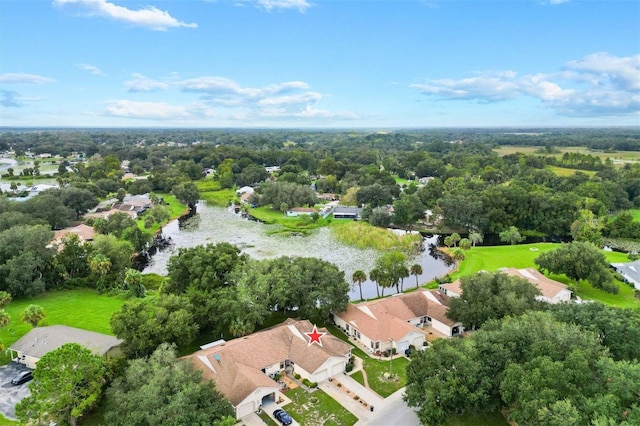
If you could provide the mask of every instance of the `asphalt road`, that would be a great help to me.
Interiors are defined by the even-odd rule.
[[[420,426],[420,422],[418,417],[414,410],[408,406],[402,399],[397,399],[397,400],[388,405],[377,415],[366,423],[369,426]]]
[[[28,387],[30,381],[17,386],[12,384],[11,381],[19,372],[27,369],[24,365],[13,362],[8,364],[0,367],[0,412],[6,417],[10,419],[15,419],[15,405],[24,398],[30,395]]]

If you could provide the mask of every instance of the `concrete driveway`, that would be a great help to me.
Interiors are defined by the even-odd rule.
[[[27,369],[23,364],[12,362],[8,364],[0,367],[0,412],[6,417],[10,419],[15,419],[15,405],[24,398],[30,395],[30,392],[28,388],[29,382],[24,383],[20,385],[13,385],[11,381],[18,373]]]

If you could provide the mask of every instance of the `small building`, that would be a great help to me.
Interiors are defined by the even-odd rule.
[[[226,342],[218,342],[203,346],[201,350],[185,357],[196,368],[202,371],[205,379],[214,380],[217,388],[232,404],[238,419],[246,416],[259,410],[265,401],[278,401],[279,384],[272,379],[278,373],[285,372],[289,375],[298,374],[312,382],[320,382],[343,373],[351,356],[352,346],[329,334],[324,335],[321,339],[322,346],[315,344],[309,345],[309,338],[305,335],[313,330],[313,325],[307,320],[289,320],[272,328]]]
[[[298,217],[302,215],[310,215],[314,213],[318,213],[318,209],[312,208],[299,207],[295,207],[290,209],[286,211],[286,215],[289,217]]]
[[[244,186],[236,190],[236,194],[239,195],[246,194],[244,193],[253,194],[254,192],[254,188],[249,186]]]
[[[8,348],[11,355],[12,360],[23,364],[29,368],[34,369],[38,361],[46,354],[68,343],[76,343],[87,348],[96,354],[108,357],[111,356],[116,356],[121,354],[119,346],[123,341],[113,336],[62,325],[52,325],[54,326],[37,327],[33,329]]]
[[[350,207],[338,206],[333,210],[333,217],[336,219],[346,219],[359,220],[363,208],[354,207]]]
[[[273,174],[271,173],[279,172],[280,170],[280,166],[268,166],[264,168],[268,173]]]
[[[635,289],[640,291],[640,260],[636,260],[636,261],[624,263],[611,263],[611,266],[623,277],[625,281],[633,285]]]

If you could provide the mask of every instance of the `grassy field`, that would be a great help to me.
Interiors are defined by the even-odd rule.
[[[547,168],[553,172],[555,174],[559,176],[564,176],[562,177],[570,176],[574,174],[579,171],[587,175],[592,176],[596,174],[596,172],[595,171],[583,170],[573,169],[554,166],[548,166]]]
[[[564,147],[559,149],[558,147],[559,153],[553,154],[542,154],[546,156],[551,156],[560,157],[565,153],[577,153],[593,155],[604,161],[608,158],[612,160],[616,165],[621,166],[627,163],[633,163],[640,162],[640,151],[618,151],[612,152],[596,151],[592,151],[585,147]],[[517,153],[530,154],[537,154],[537,151],[542,147],[532,146],[502,146],[493,150],[493,151],[502,156]]]
[[[169,206],[170,210],[170,217],[169,221],[174,220],[178,218],[187,213],[188,209],[186,205],[180,202],[176,197],[171,194],[167,193],[157,193],[158,197],[162,198],[167,205]],[[154,234],[161,229],[162,226],[166,225],[166,223],[154,223],[151,228],[145,228],[144,223],[144,215],[136,219],[136,223],[141,230],[150,232]]]
[[[17,421],[12,420],[8,419],[1,414],[0,415],[0,426],[11,426],[18,425],[21,424]]]
[[[224,207],[228,206],[233,201],[239,199],[234,189],[222,189],[218,180],[214,180],[213,178],[206,178],[195,182],[194,181],[200,192],[200,198],[209,204]]]
[[[529,244],[483,247],[476,247],[466,252],[466,259],[460,263],[455,273],[450,274],[453,279],[472,274],[482,270],[491,271],[496,271],[501,268],[519,268],[536,267],[534,259],[544,252],[558,248],[560,244],[550,243]],[[585,282],[580,282],[576,287],[577,296],[583,299],[596,300],[609,305],[628,308],[640,308],[640,300],[635,298],[633,288],[623,283],[617,282],[620,292],[614,295],[595,288]],[[602,251],[609,262],[628,262],[627,256],[622,253]],[[569,284],[571,282],[565,276],[551,275],[550,278]]]
[[[629,211],[632,213],[634,220],[635,221],[640,222],[640,209],[633,209]]]
[[[313,393],[309,393],[300,387],[289,391],[285,394],[293,401],[285,406],[286,411],[299,423],[306,426],[350,426],[357,422],[357,417],[324,392],[316,389]]]
[[[51,292],[31,298],[15,299],[5,309],[11,318],[11,323],[6,327],[0,330],[0,338],[8,347],[28,332],[32,327],[20,320],[21,312],[30,304],[37,304],[44,308],[46,316],[40,325],[52,325],[61,324],[106,334],[112,335],[109,320],[112,313],[120,309],[125,300],[99,294],[95,291],[86,289],[77,289]]]
[[[395,250],[410,252],[421,240],[420,234],[396,234],[388,230],[370,225],[366,222],[359,221],[357,222],[349,220],[350,221],[341,221],[332,226],[333,235],[344,244],[362,248],[371,248],[382,251]]]

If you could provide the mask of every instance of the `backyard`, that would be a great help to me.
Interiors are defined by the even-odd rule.
[[[110,327],[109,321],[112,313],[119,310],[125,301],[115,297],[98,294],[95,290],[85,289],[75,289],[50,292],[30,298],[24,298],[13,300],[5,309],[12,319],[8,326],[0,330],[0,339],[8,347],[31,330],[31,326],[20,320],[21,314],[28,305],[33,304],[43,307],[46,316],[40,325],[51,325],[60,324],[111,335],[113,334]],[[5,356],[0,359],[0,363],[5,364],[10,360]]]
[[[489,271],[496,271],[502,268],[521,268],[536,267],[534,261],[541,253],[558,248],[560,244],[552,243],[537,243],[535,244],[507,245],[503,246],[475,247],[465,252],[466,258],[461,262],[455,272],[451,274],[452,280],[484,270]],[[611,294],[595,288],[586,282],[582,281],[575,286],[577,295],[583,299],[596,300],[608,305],[626,308],[640,308],[640,300],[634,297],[634,289],[630,286],[621,282],[616,282],[619,289],[619,294]],[[628,262],[627,254],[602,250],[609,262]],[[550,278],[568,284],[572,283],[566,276],[550,274]]]

